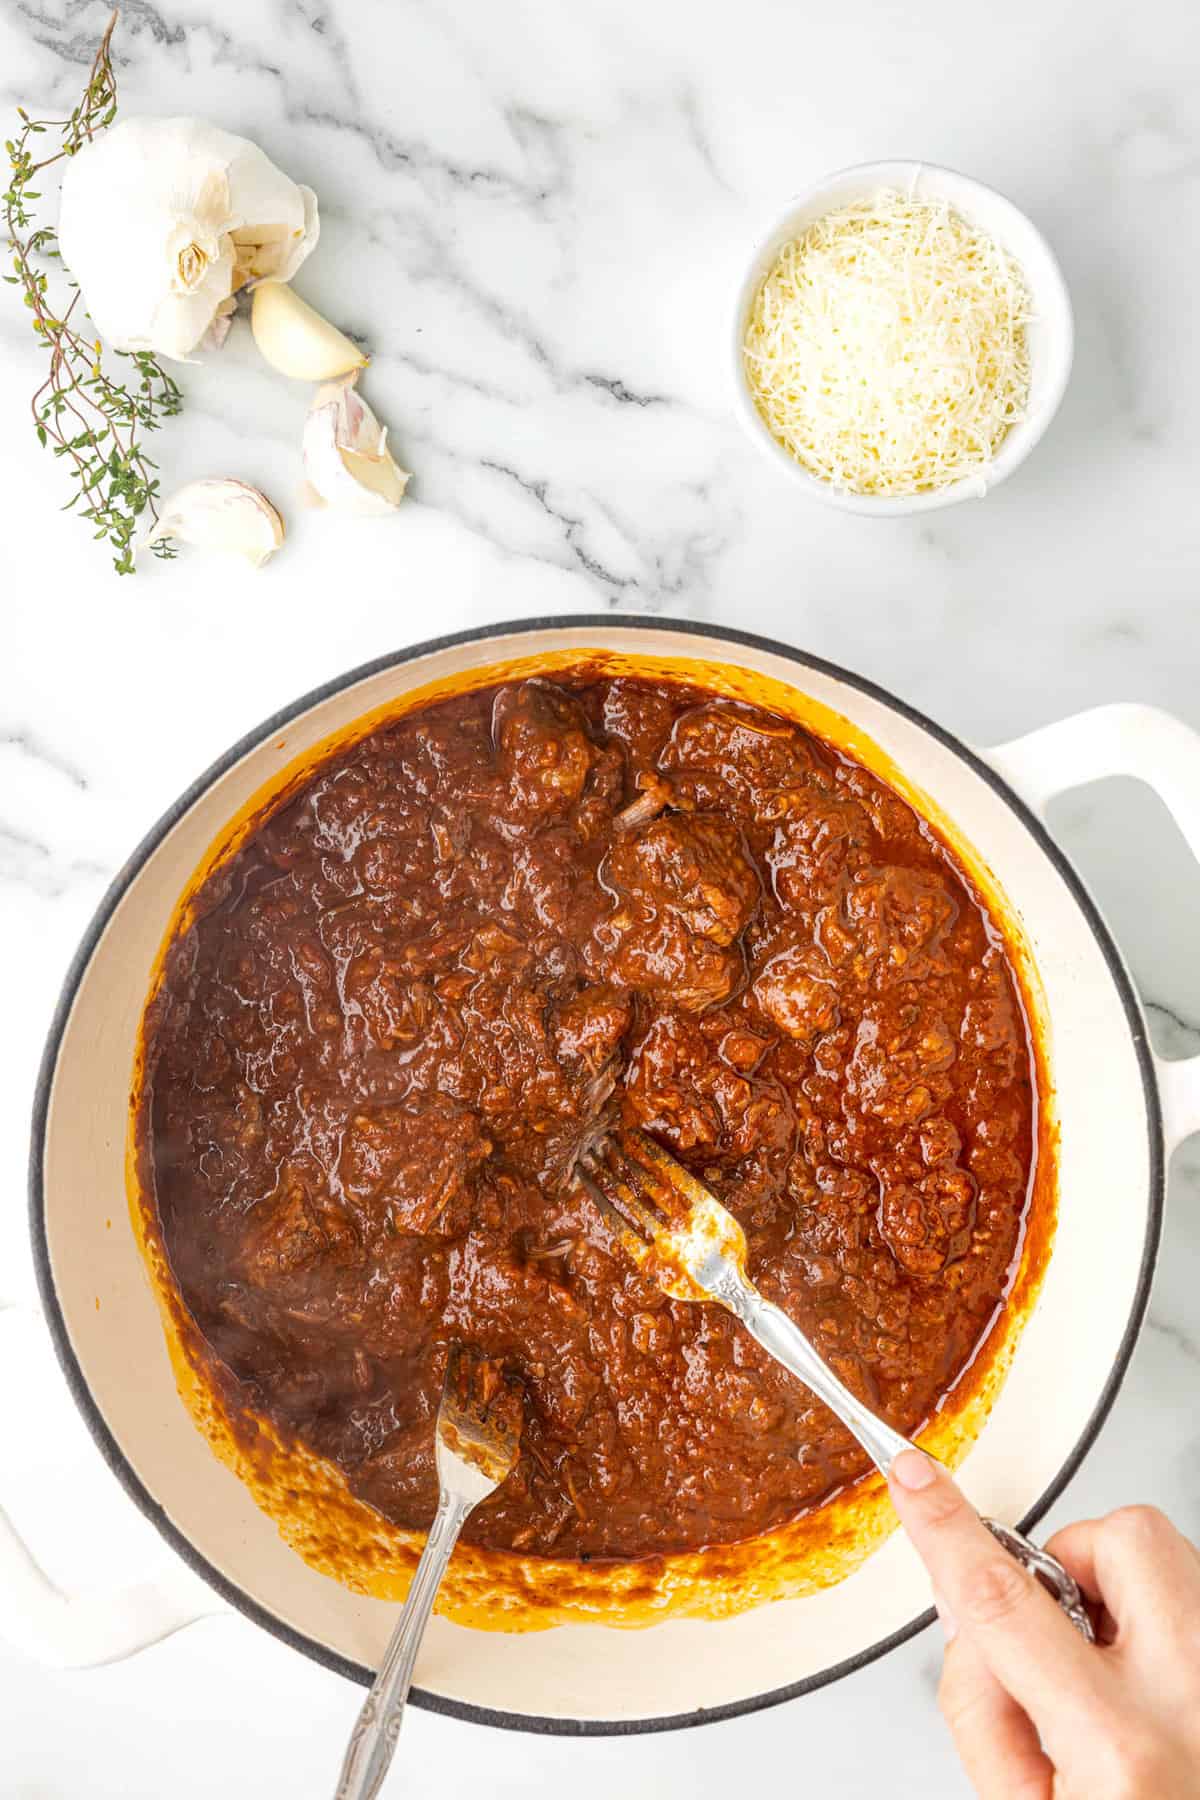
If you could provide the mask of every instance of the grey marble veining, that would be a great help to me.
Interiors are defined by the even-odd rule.
[[[486,619],[609,608],[728,622],[793,642],[878,680],[975,743],[995,742],[1081,707],[1124,697],[1157,702],[1199,727],[1200,357],[1193,302],[1200,249],[1200,21],[1192,0],[1015,0],[1000,13],[951,0],[814,7],[544,0],[126,0],[115,50],[124,109],[197,113],[252,136],[321,198],[322,240],[296,287],[372,351],[364,387],[415,479],[395,519],[347,523],[299,506],[299,438],[308,393],[266,369],[240,321],[221,354],[183,371],[188,413],[157,441],[165,482],[230,473],[262,485],[288,518],[287,547],[258,577],[185,557],[121,583],[75,521],[23,417],[40,363],[19,310],[0,287],[0,932],[5,1020],[0,1125],[0,1422],[21,1451],[0,1474],[0,1497],[59,1582],[140,1579],[170,1557],[106,1472],[74,1411],[37,1323],[20,1196],[35,1066],[64,970],[108,879],[174,795],[256,721],[330,675],[402,644]],[[759,226],[793,190],[826,170],[884,155],[926,156],[990,180],[1035,216],[1060,254],[1077,310],[1076,372],[1060,417],[1023,472],[982,504],[886,525],[804,504],[743,439],[729,408],[726,331],[733,290]],[[123,1796],[229,1791],[324,1795],[358,1696],[238,1618],[206,1622],[127,1665],[59,1676],[0,1653],[0,1721],[14,1794]],[[725,1792],[750,1767],[849,1795],[966,1792],[932,1710],[937,1647],[925,1638],[847,1682],[787,1708],[676,1738],[587,1744],[503,1737],[415,1713],[404,1728],[411,1792],[511,1796],[567,1785],[579,1800]],[[1152,1497],[1200,1536],[1200,1139],[1174,1158],[1164,1252],[1147,1325],[1111,1421],[1054,1518]],[[1103,904],[1149,1002],[1153,1037],[1166,1055],[1200,1051],[1200,966],[1194,930],[1200,875],[1154,802],[1121,783],[1064,798],[1051,823]],[[70,107],[108,12],[107,0],[0,0],[0,111]]]

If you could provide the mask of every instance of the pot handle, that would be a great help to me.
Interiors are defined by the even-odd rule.
[[[213,1590],[182,1564],[161,1579],[119,1587],[99,1587],[70,1594],[62,1592],[46,1575],[5,1510],[0,1505],[0,1634],[13,1648],[37,1662],[60,1668],[85,1668],[118,1661],[152,1645],[198,1619],[228,1610]],[[41,1327],[41,1317],[33,1306],[0,1307],[0,1352],[13,1353],[14,1325],[35,1317]]]
[[[1136,703],[1117,703],[1097,707],[1042,727],[1020,738],[981,752],[985,760],[1044,822],[1047,803],[1066,790],[1111,776],[1129,776],[1147,784],[1165,804],[1195,857],[1200,861],[1200,734],[1160,708]],[[1200,1130],[1200,1057],[1169,1059],[1154,1055],[1168,1154],[1189,1135]]]

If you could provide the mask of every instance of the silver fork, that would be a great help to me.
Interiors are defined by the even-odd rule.
[[[586,1150],[580,1158],[580,1178],[621,1244],[663,1291],[679,1301],[716,1302],[729,1310],[771,1356],[798,1378],[844,1423],[885,1477],[898,1453],[914,1446],[882,1420],[839,1380],[801,1329],[784,1311],[763,1297],[746,1274],[747,1243],[741,1226],[715,1196],[654,1141],[632,1129]],[[1014,1529],[985,1518],[983,1522],[1006,1550],[1045,1585],[1084,1638],[1095,1642],[1094,1629],[1078,1585],[1061,1563]]]
[[[519,1387],[502,1376],[497,1366],[466,1345],[451,1346],[436,1427],[435,1452],[440,1488],[437,1510],[403,1608],[372,1687],[362,1707],[344,1758],[335,1800],[368,1800],[379,1792],[394,1753],[419,1648],[443,1574],[469,1512],[506,1480],[519,1459],[524,1400]]]

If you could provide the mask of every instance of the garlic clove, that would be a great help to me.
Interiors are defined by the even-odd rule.
[[[99,333],[119,350],[152,352],[186,360],[209,331],[220,306],[246,281],[263,277],[291,277],[320,235],[315,196],[282,173],[254,143],[195,118],[134,118],[120,121],[69,158],[63,176],[58,227],[59,247]]]
[[[284,283],[273,280],[261,282],[254,288],[251,317],[252,332],[262,354],[278,371],[298,379],[324,381],[365,366],[368,359],[357,346]]]
[[[403,497],[410,479],[410,473],[401,468],[386,449],[386,436],[383,437],[379,452],[367,453],[341,448],[340,455],[344,467],[359,486],[382,501],[385,508],[392,511]]]
[[[360,516],[384,515],[398,507],[411,476],[396,463],[387,445],[387,433],[356,389],[357,370],[348,376],[319,388],[314,397],[303,435],[303,459],[307,486],[328,506]]]
[[[233,477],[196,480],[183,486],[162,503],[158,521],[140,540],[139,549],[166,539],[176,539],[213,552],[241,554],[257,569],[282,545],[286,529],[278,512],[259,490]]]

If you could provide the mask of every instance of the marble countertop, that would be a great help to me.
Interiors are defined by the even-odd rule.
[[[295,499],[304,390],[270,374],[239,324],[220,358],[184,372],[188,417],[158,441],[165,482],[231,473],[261,484],[289,516],[289,544],[257,577],[189,557],[120,582],[84,529],[58,512],[62,491],[21,416],[39,364],[19,306],[0,296],[3,599],[0,603],[0,911],[5,1029],[0,1040],[0,1431],[6,1446],[0,1499],[62,1585],[152,1576],[171,1556],[104,1468],[69,1400],[36,1315],[21,1196],[35,1063],[67,960],[110,875],[169,801],[233,739],[303,690],[375,654],[476,621],[607,608],[736,623],[857,668],[979,744],[1111,698],[1156,701],[1200,728],[1200,515],[1194,274],[1200,254],[1200,30],[1193,0],[1012,0],[1002,13],[949,0],[862,0],[834,7],[532,0],[128,0],[116,47],[125,110],[197,113],[252,137],[321,196],[323,239],[296,285],[374,351],[366,389],[415,479],[397,517],[363,525],[301,510]],[[758,227],[795,188],[832,167],[891,155],[929,157],[989,180],[1030,212],[1059,252],[1077,309],[1076,371],[1059,419],[1023,471],[985,501],[912,521],[876,523],[805,503],[743,438],[730,412],[723,337],[731,292]],[[0,1645],[0,1724],[8,1795],[58,1797],[323,1793],[360,1694],[235,1616],[204,1622],[131,1661],[92,1671],[53,1672]],[[579,1742],[503,1735],[414,1712],[404,1730],[409,1793],[518,1795],[566,1783],[576,1797],[721,1794],[747,1777],[804,1768],[806,1791],[965,1793],[932,1703],[939,1648],[928,1635],[849,1681],[771,1712],[673,1737]],[[1166,1243],[1146,1328],[1112,1418],[1054,1519],[1151,1498],[1200,1537],[1200,1140],[1191,1140],[1172,1168]],[[1129,783],[1076,792],[1051,821],[1107,908],[1170,1054],[1200,1049],[1195,871],[1159,804]],[[72,104],[108,10],[102,0],[0,0],[0,103]]]

